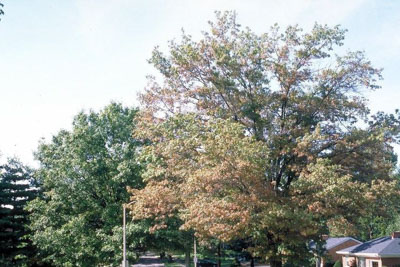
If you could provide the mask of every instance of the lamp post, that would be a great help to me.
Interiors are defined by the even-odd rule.
[[[123,203],[123,258],[122,267],[129,267],[129,263],[127,262],[126,255],[126,206],[131,204],[135,201],[132,201],[128,203]]]
[[[197,253],[196,242],[196,238],[194,235],[194,267],[197,267]]]

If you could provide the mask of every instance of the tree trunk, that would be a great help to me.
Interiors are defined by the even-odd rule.
[[[316,267],[321,267],[321,261],[320,257],[317,257],[316,263]]]
[[[272,267],[281,267],[283,266],[282,261],[276,260],[271,260],[270,265]]]
[[[190,257],[191,247],[188,245],[185,249],[185,265],[186,267],[190,267]]]
[[[218,263],[217,262],[218,266],[219,267],[221,267],[221,244],[219,241],[217,249]]]
[[[250,266],[250,267],[254,267],[254,259],[251,255]]]
[[[283,266],[282,262],[282,258],[280,256],[278,252],[279,243],[282,241],[278,239],[272,234],[273,233],[267,232],[267,236],[268,244],[269,245],[276,256],[272,259],[268,260],[270,261],[270,267],[281,267]]]

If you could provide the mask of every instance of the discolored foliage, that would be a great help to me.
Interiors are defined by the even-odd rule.
[[[391,176],[396,161],[391,144],[397,139],[399,122],[395,117],[378,114],[368,124],[369,111],[361,92],[380,88],[375,81],[381,78],[381,71],[373,67],[362,52],[348,52],[343,55],[335,55],[334,48],[343,45],[345,31],[338,27],[330,27],[316,24],[308,34],[295,25],[282,30],[275,24],[268,33],[259,35],[238,25],[234,13],[217,13],[217,22],[210,22],[211,30],[204,33],[202,39],[195,41],[188,35],[184,34],[180,43],[170,42],[168,56],[156,48],[150,61],[162,75],[163,83],[159,84],[155,78],[150,77],[149,85],[142,96],[143,110],[139,115],[135,137],[149,141],[141,156],[147,164],[145,174],[146,188],[135,192],[133,198],[138,203],[131,207],[136,218],[153,218],[155,229],[168,227],[166,218],[177,217],[182,220],[182,229],[192,229],[200,239],[216,238],[224,241],[237,238],[251,238],[253,255],[265,258],[273,266],[281,266],[284,261],[294,261],[310,253],[306,245],[310,239],[318,240],[321,234],[329,231],[334,234],[356,234],[360,216],[368,216],[371,206],[378,208],[381,216],[386,217],[397,205],[398,192]]]

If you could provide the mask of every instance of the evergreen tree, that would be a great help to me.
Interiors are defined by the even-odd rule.
[[[26,226],[28,213],[24,208],[27,202],[36,197],[38,191],[33,178],[31,169],[24,165],[18,160],[14,158],[8,160],[6,164],[0,167],[0,254],[0,265],[5,266],[18,266],[33,256],[34,250],[30,241],[27,237],[28,233],[28,229]]]

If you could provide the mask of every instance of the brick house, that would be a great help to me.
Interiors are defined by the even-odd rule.
[[[321,237],[326,242],[323,248],[325,252],[323,256],[317,258],[316,267],[326,267],[333,266],[333,265],[336,261],[341,260],[341,255],[338,255],[336,252],[343,249],[357,245],[362,244],[362,242],[351,237],[329,237],[325,235]],[[310,246],[313,247],[311,248],[315,249],[315,244]]]
[[[351,266],[364,267],[400,267],[400,232],[394,232],[391,236],[383,237],[368,241],[359,245],[357,245],[339,250],[336,253],[342,257],[342,266],[345,267]]]

